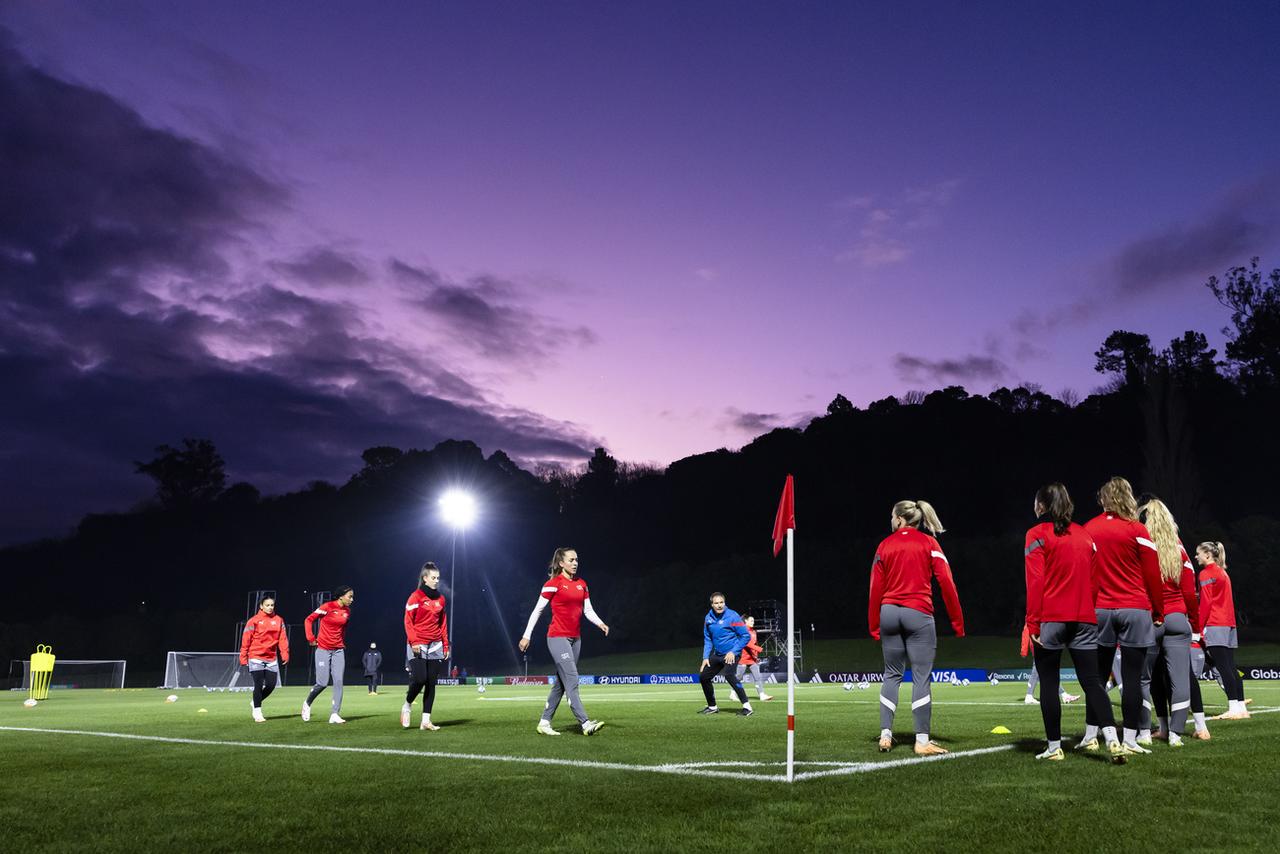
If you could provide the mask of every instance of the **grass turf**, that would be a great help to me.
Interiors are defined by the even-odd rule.
[[[763,841],[792,850],[886,850],[910,845],[935,850],[1138,850],[1158,837],[1183,850],[1280,848],[1280,833],[1272,819],[1280,711],[1280,683],[1245,683],[1257,714],[1251,721],[1211,723],[1213,739],[1176,750],[1164,745],[1120,768],[1081,754],[1055,764],[1032,760],[1043,743],[1038,708],[1022,704],[1022,685],[935,686],[934,735],[954,752],[996,747],[998,752],[794,782],[707,777],[713,771],[768,777],[782,772],[778,764],[785,756],[785,690],[745,719],[720,685],[721,715],[697,716],[702,700],[698,686],[584,686],[587,712],[608,722],[600,734],[587,738],[573,731],[567,707],[558,712],[559,739],[533,733],[545,689],[528,687],[440,688],[433,719],[444,728],[432,734],[398,727],[399,690],[371,697],[356,685],[347,693],[345,726],[327,725],[328,694],[322,695],[309,725],[296,716],[304,688],[281,689],[267,701],[265,725],[250,721],[248,694],[184,690],[172,705],[156,690],[58,692],[34,709],[23,708],[18,692],[0,699],[0,726],[92,731],[208,741],[298,746],[303,749],[148,741],[0,729],[0,825],[12,850],[73,851],[301,849],[328,851],[401,850],[417,844],[443,850],[628,851],[716,850]],[[803,685],[797,691],[798,771],[840,770],[820,762],[891,762],[911,757],[908,710],[898,714],[900,746],[886,756],[876,753],[877,689],[847,692],[834,685]],[[622,767],[549,765],[425,755],[426,751],[615,764]],[[1082,729],[1083,708],[1064,707],[1064,732],[1070,737]],[[662,764],[719,763],[672,774],[640,770]],[[1204,685],[1210,714],[1226,706],[1219,688]],[[990,734],[996,724],[1009,727],[1011,735]],[[356,748],[348,753],[309,748]]]

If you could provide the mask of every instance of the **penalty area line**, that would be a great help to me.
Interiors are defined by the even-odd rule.
[[[1007,751],[1016,748],[1013,743],[999,746],[969,750],[931,756],[913,756],[901,759],[876,762],[851,763],[843,767],[826,770],[796,773],[794,778],[797,782],[810,779],[864,773],[940,761]]]

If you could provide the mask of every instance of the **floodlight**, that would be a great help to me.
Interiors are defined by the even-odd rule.
[[[477,515],[477,506],[474,497],[468,493],[454,488],[445,492],[438,502],[442,518],[450,526],[456,530],[465,530],[473,524]]]

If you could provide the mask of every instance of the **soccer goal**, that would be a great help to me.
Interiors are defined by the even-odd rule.
[[[120,689],[124,687],[126,667],[126,660],[85,660],[57,659],[54,665],[50,685],[54,689],[89,688],[111,688]],[[16,690],[27,691],[31,685],[31,663],[29,659],[14,662],[10,669],[16,675],[17,668],[21,666],[21,681]]]
[[[239,652],[210,652],[170,651],[167,655],[163,688],[188,688],[197,687],[227,689],[232,688],[249,688],[253,684],[247,668],[239,665]],[[285,667],[280,667],[279,685],[285,685]]]

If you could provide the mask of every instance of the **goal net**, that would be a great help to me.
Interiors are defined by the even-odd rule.
[[[253,683],[247,667],[239,665],[239,652],[204,652],[170,651],[167,655],[163,688],[251,688]],[[280,667],[279,685],[285,685],[285,669]]]
[[[54,665],[50,685],[54,689],[87,688],[111,688],[120,689],[124,687],[126,667],[126,660],[85,660],[57,659]],[[14,670],[21,666],[21,683],[17,690],[28,691],[31,686],[31,663],[29,659],[15,662]]]

